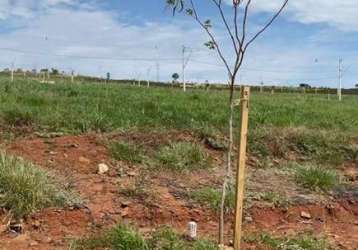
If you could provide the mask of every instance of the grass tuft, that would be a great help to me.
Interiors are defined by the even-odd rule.
[[[45,171],[19,158],[9,156],[2,152],[0,154],[0,206],[1,206],[9,210],[16,218],[20,218],[47,207],[54,206],[62,207],[70,202],[72,198],[70,194],[59,187],[61,186]]]
[[[30,126],[32,126],[34,122],[34,120],[33,116],[30,112],[17,109],[12,109],[4,111],[2,116],[3,120],[7,125],[15,127]]]
[[[215,211],[219,211],[221,202],[222,192],[220,189],[217,189],[209,187],[207,187],[194,191],[190,194],[190,197],[197,202],[204,205],[208,206]],[[235,192],[233,189],[229,189],[227,193],[226,202],[226,208],[229,210],[233,210],[235,206]]]
[[[73,242],[70,248],[72,250],[81,250],[104,249],[129,250],[149,250],[149,247],[147,243],[141,235],[131,228],[125,225],[120,224],[114,228],[109,230],[101,235],[88,238],[81,239]]]
[[[265,192],[261,194],[261,199],[267,202],[270,202],[273,206],[278,207],[287,207],[289,204],[288,198],[283,194],[275,192]]]
[[[306,188],[313,190],[317,190],[328,191],[337,185],[337,175],[335,171],[334,170],[324,169],[323,167],[307,166],[299,166],[297,167],[295,176],[297,182]]]
[[[205,240],[198,240],[194,242],[189,242],[168,227],[164,227],[158,230],[146,239],[145,239],[138,233],[128,226],[123,225],[119,225],[114,228],[109,230],[101,235],[74,241],[70,249],[73,250],[85,250],[104,249],[127,250],[218,250],[218,247],[212,242]]]
[[[309,233],[301,234],[294,237],[278,238],[272,236],[268,234],[262,234],[257,241],[259,241],[259,243],[271,248],[271,249],[284,250],[320,250],[326,250],[330,249],[328,244],[325,239],[316,239],[313,235]]]
[[[143,158],[143,155],[140,149],[136,146],[128,143],[119,142],[115,142],[110,145],[110,150],[113,157],[117,160],[121,160],[130,162],[134,163],[138,163],[142,162]]]
[[[162,166],[168,169],[177,171],[192,170],[210,167],[210,161],[203,148],[199,145],[192,143],[182,142],[174,143],[168,146],[165,146],[160,149],[157,155],[157,157]]]

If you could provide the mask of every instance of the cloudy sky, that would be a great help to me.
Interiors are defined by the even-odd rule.
[[[54,67],[69,72],[72,68],[76,73],[103,76],[109,71],[113,78],[157,78],[157,67],[160,80],[168,80],[174,72],[181,73],[181,51],[183,45],[191,48],[190,58],[187,67],[187,79],[195,81],[225,81],[227,73],[213,51],[208,51],[203,45],[208,39],[205,34],[190,18],[181,15],[173,17],[170,11],[165,8],[165,0],[0,0],[0,68],[9,68],[13,63],[15,67],[25,69]],[[358,0],[291,0],[285,12],[275,23],[249,50],[240,78],[241,82],[256,84],[262,82],[269,84],[295,84],[303,82],[318,86],[330,86],[335,87],[338,83],[338,63],[340,56],[343,60],[343,87],[351,87],[358,83]],[[217,13],[209,0],[197,0],[197,6],[203,19],[212,19],[215,32],[226,56],[231,57],[231,47]],[[253,0],[249,23],[250,34],[254,33],[280,5],[282,0]],[[231,13],[230,4],[231,0],[227,0],[226,12]]]

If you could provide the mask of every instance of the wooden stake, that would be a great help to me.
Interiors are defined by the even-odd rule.
[[[240,136],[238,161],[237,165],[236,186],[236,203],[235,216],[234,239],[234,250],[240,250],[242,234],[242,219],[244,198],[245,186],[245,179],[246,157],[247,142],[248,126],[249,103],[250,91],[250,87],[243,87],[241,90],[240,106],[241,110]]]

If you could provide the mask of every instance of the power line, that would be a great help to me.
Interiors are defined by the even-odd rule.
[[[81,59],[88,60],[86,59],[95,60],[100,60],[121,61],[149,61],[151,62],[159,60],[164,61],[178,61],[181,59],[177,58],[157,58],[155,59],[151,58],[147,58],[127,57],[119,58],[107,57],[103,57],[83,56],[69,55],[61,54],[57,54],[38,52],[33,52],[21,50],[17,49],[0,47],[0,50],[7,51],[24,54],[38,56],[50,56],[61,57],[72,58]]]

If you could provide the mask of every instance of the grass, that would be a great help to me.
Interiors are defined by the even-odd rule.
[[[7,209],[17,218],[23,217],[44,208],[53,206],[60,207],[70,204],[73,198],[71,194],[61,188],[59,183],[55,181],[53,177],[43,170],[19,158],[7,155],[1,151],[0,156],[0,206]]]
[[[112,155],[114,159],[119,160],[121,160],[134,163],[140,163],[143,159],[143,155],[141,150],[136,146],[132,144],[120,142],[112,142],[110,146],[110,150]]]
[[[337,175],[335,171],[334,170],[326,169],[322,168],[324,167],[308,166],[298,166],[296,170],[295,169],[296,173],[295,175],[296,181],[304,187],[313,190],[317,190],[328,191],[332,189],[333,187],[337,185],[338,181]]]
[[[121,130],[141,130],[145,131],[173,129],[194,131],[197,135],[222,138],[223,135],[227,135],[227,122],[228,112],[227,103],[228,95],[227,91],[210,91],[194,90],[184,93],[179,89],[156,87],[147,88],[135,87],[129,85],[109,84],[105,85],[92,83],[70,84],[59,81],[54,85],[40,84],[36,81],[16,79],[14,83],[9,84],[8,79],[0,76],[0,121],[5,125],[16,126],[33,126],[37,131],[56,132],[62,132],[74,134],[86,133],[91,131],[102,132]],[[346,161],[358,162],[358,147],[352,143],[352,137],[357,137],[358,129],[358,96],[345,96],[343,103],[333,99],[328,101],[326,95],[305,95],[290,93],[276,93],[274,99],[271,95],[252,92],[250,100],[249,149],[251,153],[261,158],[288,158],[290,153],[294,152],[298,158],[303,158],[308,162],[312,161],[322,164],[337,166]],[[236,112],[235,122],[240,112]],[[236,122],[234,132],[238,131]],[[123,151],[127,148],[122,146]]]
[[[334,131],[316,130],[308,129],[304,127],[292,128],[263,127],[262,129],[256,131],[249,136],[249,148],[251,153],[261,158],[289,159],[293,156],[301,161],[310,162],[315,162],[319,164],[324,164],[334,166],[338,166],[347,161],[354,161],[358,162],[358,148],[352,144],[352,136],[344,132]]]
[[[261,194],[261,199],[272,204],[273,206],[278,207],[287,207],[289,204],[288,198],[283,194],[275,192],[265,192]]]
[[[10,109],[3,111],[3,116],[2,118],[4,123],[7,125],[14,127],[30,126],[34,123],[34,119],[32,114],[30,112],[22,110],[18,108],[13,108],[11,109]]]
[[[154,87],[150,89],[117,84],[70,84],[58,82],[54,85],[39,84],[35,81],[28,81],[17,79],[10,87],[7,78],[0,77],[0,118],[6,117],[6,113],[14,107],[18,108],[21,113],[28,112],[35,125],[40,128],[45,127],[50,130],[74,133],[81,133],[91,131],[109,131],[132,128],[145,129],[151,128],[162,129],[180,129],[199,130],[210,128],[226,132],[228,112],[227,104],[228,96],[227,91],[208,91],[194,90],[184,93],[178,89]],[[341,104],[334,100],[328,101],[325,95],[276,94],[274,99],[271,95],[252,93],[250,108],[250,127],[252,131],[264,127],[306,127],[310,129],[347,131],[353,133],[358,131],[358,101],[357,96],[346,96]]]
[[[326,250],[330,249],[328,244],[325,239],[320,239],[316,238],[310,233],[306,233],[300,234],[294,237],[288,237],[282,238],[274,237],[268,234],[263,233],[259,236],[249,240],[249,242],[255,242],[275,250]]]
[[[220,208],[222,192],[221,189],[217,189],[209,187],[206,187],[192,192],[190,194],[191,199],[201,204],[205,205],[209,207],[213,210],[218,212]],[[233,189],[229,189],[226,200],[226,208],[230,211],[234,209],[235,205],[235,192]]]
[[[140,201],[148,206],[149,206],[153,205],[157,200],[157,195],[153,190],[151,186],[150,179],[151,179],[150,175],[146,175],[142,173],[135,179],[135,180],[133,184],[119,190],[122,195],[127,197],[142,200]]]
[[[210,167],[210,161],[204,150],[200,145],[192,143],[182,142],[173,143],[168,146],[163,146],[159,151],[156,156],[161,165],[166,168],[172,170],[176,171],[191,170]]]
[[[198,240],[194,242],[189,242],[185,240],[171,229],[167,227],[161,228],[151,235],[149,235],[145,238],[133,229],[125,225],[121,224],[98,236],[95,236],[74,241],[70,248],[72,250],[83,250],[102,249],[125,250],[218,250],[215,244],[206,240]]]

